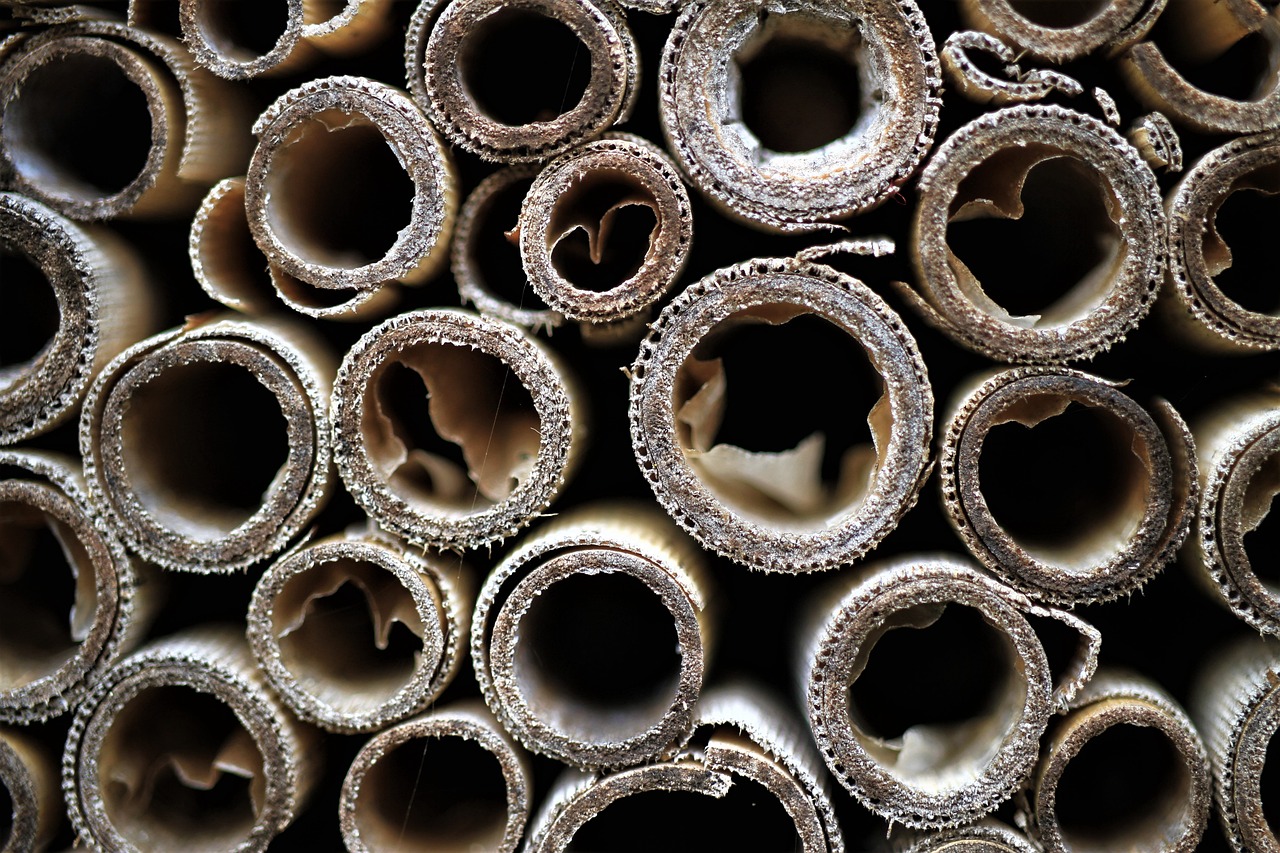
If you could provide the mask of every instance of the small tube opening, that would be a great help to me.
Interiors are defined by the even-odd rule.
[[[1256,171],[1239,180],[1212,216],[1212,229],[1206,229],[1204,240],[1205,259],[1214,278],[1214,283],[1224,295],[1245,310],[1280,317],[1280,294],[1274,286],[1275,266],[1269,252],[1268,241],[1262,238],[1257,224],[1280,220],[1280,166],[1271,166]]]
[[[682,660],[673,616],[647,583],[626,573],[612,572],[604,574],[575,574],[552,583],[535,598],[521,620],[515,656],[515,676],[536,712],[560,731],[578,739],[593,741],[632,738],[658,722],[669,711],[678,691]]]
[[[396,576],[381,566],[342,558],[293,576],[275,598],[271,611],[274,631],[280,647],[281,661],[306,692],[342,712],[361,713],[379,708],[410,682],[424,649],[422,621],[411,593]]]
[[[218,291],[229,298],[269,304],[272,281],[262,253],[255,243],[245,213],[243,184],[222,196],[205,221],[203,236],[198,247],[200,261],[206,277]]]
[[[12,691],[56,672],[75,656],[78,645],[87,636],[95,618],[98,604],[95,567],[81,542],[67,524],[34,507],[16,502],[0,502],[0,690]]]
[[[461,48],[459,62],[464,89],[480,112],[493,121],[512,127],[550,121],[575,108],[584,96],[591,78],[592,59],[588,50],[575,33],[564,23],[533,10],[502,8],[487,16],[467,34]]]
[[[475,741],[457,736],[416,738],[403,743],[380,758],[367,770],[355,811],[355,820],[370,850],[419,850],[450,851],[497,850],[501,846],[508,820],[506,781],[497,758]]]
[[[1123,237],[1118,223],[1119,207],[1103,178],[1083,161],[1042,146],[1026,146],[996,153],[962,180],[952,203],[946,237],[954,271],[962,283],[969,273],[992,306],[979,304],[995,316],[1032,329],[1068,324],[1089,314],[1105,299],[1122,257]],[[1025,175],[1020,191],[1016,182]]]
[[[9,157],[18,173],[33,186],[81,201],[92,201],[118,193],[130,185],[144,170],[152,144],[152,119],[146,96],[140,87],[111,58],[85,54],[59,54],[46,63],[27,70],[16,95],[4,112],[1,132]]]
[[[119,709],[103,740],[98,769],[103,804],[109,821],[122,836],[142,848],[215,850],[235,847],[251,834],[265,797],[264,761],[257,744],[230,707],[210,694],[177,685],[145,688]]]
[[[861,505],[879,464],[878,450],[888,448],[891,414],[882,381],[862,346],[843,329],[797,305],[767,305],[738,312],[711,328],[677,373],[674,398],[677,438],[692,467],[717,497],[736,511],[766,522],[809,529],[827,526],[830,519]],[[848,413],[870,411],[864,422]]]
[[[531,174],[525,178],[514,180],[499,189],[487,200],[472,232],[472,238],[468,246],[468,262],[483,288],[494,297],[522,309],[541,311],[548,307],[529,285],[519,252],[518,240],[509,236],[518,225],[523,202],[535,176]]]
[[[1169,849],[1168,842],[1178,834],[1169,830],[1182,822],[1190,800],[1190,778],[1183,760],[1168,736],[1158,728],[1118,723],[1088,741],[1066,767],[1057,787],[1056,812],[1066,850],[1092,851],[1132,850],[1136,853],[1155,853]]]
[[[1028,427],[1014,420],[995,426],[985,438],[978,465],[981,491],[994,520],[1032,557],[1053,565],[1084,570],[1120,550],[1135,533],[1143,520],[1150,479],[1143,447],[1127,423],[1105,409],[1064,400],[1065,408]],[[1057,406],[1048,395],[1040,395],[1027,405]]]
[[[371,380],[363,430],[371,461],[397,494],[435,509],[466,515],[507,499],[531,473],[540,447],[539,420],[529,391],[500,359],[465,346],[441,343],[415,345],[380,366]]]
[[[893,613],[860,650],[848,696],[855,735],[866,750],[892,772],[925,789],[944,790],[969,783],[994,756],[1023,710],[1027,689],[1022,664],[1007,633],[993,626],[979,610],[965,605],[921,604]]]
[[[357,269],[384,258],[411,221],[415,187],[401,160],[381,130],[364,116],[333,109],[317,113],[294,128],[288,140],[275,152],[265,180],[267,192],[266,215],[273,233],[289,252],[305,262],[337,269]]]
[[[1083,25],[1094,18],[1110,5],[1111,0],[1009,0],[1009,4],[1013,11],[1031,23],[1044,27],[1058,29],[1069,29]]]
[[[864,46],[858,28],[830,19],[817,20],[797,15],[772,14],[762,9],[760,28],[734,53],[730,74],[736,73],[742,122],[766,149],[780,153],[800,153],[821,148],[850,134],[883,97],[877,88],[863,93]]]
[[[555,201],[546,236],[552,264],[564,279],[579,290],[601,292],[612,290],[631,279],[641,268],[652,249],[658,231],[657,202],[646,189],[632,177],[621,171],[597,169],[584,174]]]
[[[171,366],[153,379],[135,389],[122,420],[123,463],[132,488],[145,509],[168,528],[206,541],[222,538],[247,521],[263,505],[265,497],[288,460],[288,436],[280,402],[249,370],[230,363],[195,362]]]
[[[0,390],[8,386],[46,350],[58,331],[61,315],[56,295],[48,279],[26,254],[0,249],[0,303],[7,307],[0,315]]]
[[[267,54],[274,49],[289,26],[288,3],[283,0],[250,3],[243,0],[202,0],[195,7],[201,37],[223,57],[240,62],[249,62]]]
[[[567,850],[597,853],[638,853],[657,850],[694,853],[712,850],[788,851],[801,849],[801,842],[793,822],[780,802],[761,784],[735,775],[727,794],[719,798],[686,791],[643,791],[614,801],[580,828]]]

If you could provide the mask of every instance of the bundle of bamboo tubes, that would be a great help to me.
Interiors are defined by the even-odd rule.
[[[1269,236],[1280,215],[1280,7],[1264,0],[145,0],[0,0],[0,850],[786,851],[1280,851],[1280,519],[1280,294]]]

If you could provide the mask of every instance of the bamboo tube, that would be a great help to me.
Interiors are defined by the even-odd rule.
[[[1204,738],[1213,775],[1213,793],[1219,824],[1235,853],[1276,850],[1280,845],[1275,828],[1270,822],[1263,798],[1262,779],[1267,766],[1271,745],[1280,726],[1280,698],[1277,675],[1280,670],[1280,646],[1272,639],[1248,638],[1219,651],[1199,674],[1191,702],[1192,716]]]
[[[1056,71],[1043,69],[1022,70],[1018,61],[1019,55],[1003,41],[985,32],[961,31],[949,35],[940,54],[943,69],[960,94],[973,101],[984,104],[990,103],[996,106],[1042,100],[1057,91],[1070,98],[1083,94],[1083,87],[1075,79]],[[989,73],[976,62],[971,52],[987,53],[1001,64],[1002,77]]]
[[[0,445],[15,443],[49,431],[76,414],[93,375],[122,350],[152,331],[153,299],[137,259],[127,246],[108,232],[80,227],[37,201],[12,193],[0,193],[0,278],[4,281],[6,302],[16,317],[4,326],[4,355],[0,360]]]
[[[154,581],[138,567],[115,538],[100,530],[76,460],[36,451],[0,450],[0,722],[26,724],[54,717],[70,710],[110,665],[133,648],[149,626],[160,598]]]
[[[304,0],[269,0],[269,4],[260,1],[251,6],[236,2],[211,2],[207,0],[181,0],[178,9],[179,21],[184,43],[188,46],[198,63],[220,77],[232,80],[243,80],[269,73],[295,69],[303,63],[298,48],[304,24]],[[276,11],[268,6],[283,7]]]
[[[310,46],[327,55],[343,57],[357,54],[368,49],[389,35],[392,31],[391,12],[394,7],[391,0],[303,0],[303,17],[302,38]]]
[[[391,849],[445,851],[487,850],[496,853],[513,853],[524,835],[532,796],[532,776],[529,759],[481,705],[459,702],[407,721],[376,735],[358,754],[345,779],[339,804],[339,821],[346,848],[354,853]]]
[[[931,833],[914,833],[909,836],[910,840],[904,846],[891,848],[906,853],[1040,853],[1039,849],[1022,834],[1005,825],[993,820],[985,820],[971,826]]]
[[[868,567],[864,574],[834,591],[841,596],[834,607],[821,606],[803,649],[802,667],[810,726],[830,771],[869,809],[893,822],[917,829],[953,828],[985,816],[1021,787],[1035,766],[1040,740],[1054,712],[1065,708],[1094,671],[1101,637],[1095,629],[1067,612],[1040,608],[1024,596],[959,561],[943,557],[917,557]],[[1002,660],[1004,669],[986,683],[985,706],[966,720],[914,724],[897,736],[867,722],[869,709],[856,683],[876,664],[875,649],[895,628],[930,629],[946,617],[949,606],[969,617],[976,611],[985,624],[968,623],[959,641],[974,652],[965,660]],[[1078,655],[1065,673],[1053,674],[1029,617],[1061,620],[1081,635]],[[924,717],[943,717],[946,711],[935,703]]]
[[[700,694],[711,646],[707,583],[696,547],[664,516],[643,506],[603,504],[571,510],[529,536],[493,570],[478,596],[471,637],[472,662],[487,704],[507,729],[530,750],[582,768],[629,766],[668,755],[689,736],[693,708]]]
[[[809,231],[874,207],[897,194],[900,187],[916,170],[934,139],[940,102],[941,71],[927,24],[913,0],[870,0],[852,5],[838,0],[809,0],[767,10],[744,0],[698,0],[685,5],[668,38],[660,66],[660,115],[668,146],[691,181],[718,209],[751,225],[771,231]],[[761,63],[761,80],[753,77],[752,63]],[[788,73],[805,82],[786,85]]]
[[[902,285],[899,290],[925,318],[959,344],[994,359],[1005,361],[1061,362],[1092,357],[1122,338],[1146,315],[1156,296],[1165,269],[1165,219],[1156,180],[1137,150],[1102,121],[1056,106],[1019,105],[985,115],[962,127],[939,147],[918,182],[919,202],[913,224],[914,263],[922,293]],[[957,224],[976,219],[1021,219],[1026,211],[1024,190],[1032,173],[1045,170],[1046,186],[1038,191],[1080,197],[1093,190],[1099,206],[1081,212],[1076,230],[1095,233],[1077,238],[1084,244],[1093,237],[1095,263],[1067,292],[1034,313],[1015,315],[992,298],[970,268],[975,258],[960,258],[949,244]]]
[[[309,523],[327,499],[332,483],[328,399],[333,365],[323,346],[304,330],[284,323],[203,316],[128,349],[99,374],[87,396],[79,438],[90,494],[111,529],[139,554],[165,568],[199,572],[224,572],[244,567],[278,553]]]
[[[932,390],[913,338],[896,314],[863,283],[823,265],[794,259],[762,259],[723,269],[692,285],[662,311],[631,369],[631,434],[638,463],[663,508],[703,546],[748,566],[769,571],[804,572],[847,564],[866,554],[890,531],[915,500],[928,470],[933,410]],[[847,372],[843,394],[852,394],[864,354],[874,372],[878,396],[867,419],[871,442],[851,445],[832,466],[839,472],[833,483],[822,482],[825,438],[818,430],[790,450],[761,452],[717,440],[724,426],[730,376],[720,352],[747,328],[795,323],[809,334],[792,349],[800,359],[815,335],[837,330],[855,352],[849,363],[797,366],[797,371]],[[790,385],[804,377],[786,377]]]
[[[36,744],[16,731],[0,729],[0,793],[7,797],[5,814],[0,815],[0,827],[7,830],[0,833],[0,850],[4,853],[28,853],[46,849],[60,825],[62,812],[59,800],[58,771],[55,760]]]
[[[1128,47],[1119,55],[1118,70],[1135,97],[1150,109],[1159,111],[1175,122],[1206,133],[1253,133],[1280,128],[1280,79],[1276,73],[1276,54],[1280,44],[1280,27],[1269,3],[1256,0],[1175,0],[1160,17],[1160,27],[1150,37]],[[1252,54],[1259,58],[1258,70],[1228,72],[1227,95],[1201,88],[1183,75],[1218,59],[1230,51],[1239,55]],[[1255,74],[1257,79],[1244,79],[1241,74]],[[1241,84],[1251,84],[1247,91]]]
[[[967,25],[999,37],[1023,53],[1058,64],[1075,60],[1106,47],[1137,40],[1147,33],[1165,8],[1169,0],[1051,0],[1047,2],[1018,3],[1013,0],[964,0],[960,8]]]
[[[977,560],[1007,583],[1040,600],[1066,606],[1110,600],[1140,588],[1171,560],[1189,533],[1199,490],[1194,444],[1189,429],[1168,402],[1156,400],[1154,417],[1112,383],[1090,374],[1065,369],[1028,367],[1006,370],[972,380],[972,391],[960,394],[944,437],[939,463],[941,489],[951,524]],[[1050,432],[1057,444],[1038,444],[1018,452],[1016,464],[981,475],[984,451],[989,459],[999,451],[998,427],[1015,423],[1030,430],[1067,412],[1074,405],[1078,408]],[[1028,528],[1026,516],[1037,509],[1046,524]],[[1055,466],[1054,461],[1077,447],[1080,459]],[[1002,429],[1003,442],[1022,438]],[[1026,454],[1040,454],[1041,467]]]
[[[141,217],[170,216],[190,212],[210,183],[241,168],[249,149],[248,122],[240,94],[194,64],[179,42],[110,21],[91,20],[51,28],[23,39],[6,57],[0,75],[0,181],[74,219],[99,220],[118,216]]]
[[[292,821],[304,804],[320,771],[314,731],[299,724],[267,687],[241,635],[232,629],[208,627],[153,643],[111,668],[77,710],[63,757],[63,789],[73,828],[94,849],[265,850],[270,840]]]
[[[1127,850],[1139,853],[1189,853],[1196,850],[1207,824],[1211,797],[1210,772],[1204,742],[1184,710],[1164,690],[1143,677],[1116,671],[1100,671],[1076,699],[1073,709],[1052,728],[1036,775],[1032,799],[1036,837],[1047,852]],[[1124,799],[1106,804],[1115,821],[1082,813],[1080,800],[1101,805],[1108,789]],[[1092,797],[1085,795],[1088,788],[1098,792]]]
[[[452,248],[451,267],[462,302],[473,305],[479,313],[534,331],[550,332],[565,323],[563,314],[550,309],[530,288],[519,254],[518,226],[521,207],[525,197],[540,169],[537,165],[522,164],[504,168],[485,178],[470,194],[460,210]]]
[[[732,823],[737,831],[751,834],[758,849],[793,849],[811,853],[842,853],[845,847],[832,805],[824,788],[817,757],[800,734],[790,714],[757,689],[735,684],[708,692],[696,710],[696,746],[677,754],[672,760],[635,767],[596,777],[566,773],[547,797],[530,830],[530,853],[599,848],[620,837],[650,839],[653,846],[669,842],[669,812],[644,813],[633,809],[610,821],[610,807],[637,796],[653,805],[664,794],[674,806],[673,794],[697,794],[710,799],[701,801],[704,815],[689,814],[678,831],[692,835],[700,824],[722,829]],[[786,838],[752,832],[760,823],[761,799],[783,814],[790,825]],[[750,799],[736,799],[737,789]]]
[[[248,638],[255,656],[275,691],[300,718],[336,732],[374,731],[425,710],[452,681],[458,670],[474,598],[467,575],[435,558],[411,552],[369,536],[346,535],[327,538],[296,549],[268,568],[258,583],[248,610]],[[368,649],[370,626],[376,651]],[[364,598],[362,603],[348,604],[355,596]]]
[[[253,125],[259,141],[250,162],[244,190],[247,218],[255,241],[274,267],[316,288],[350,291],[374,291],[392,281],[416,285],[435,275],[445,260],[456,207],[455,179],[450,158],[423,114],[405,92],[366,78],[332,77],[311,81],[281,96]],[[411,188],[407,204],[396,194]]]
[[[1202,416],[1195,426],[1194,435],[1204,461],[1200,471],[1201,494],[1192,541],[1186,557],[1199,578],[1231,612],[1261,633],[1280,634],[1280,589],[1261,572],[1271,560],[1263,549],[1246,545],[1246,537],[1260,528],[1269,513],[1273,498],[1279,489],[1274,471],[1280,447],[1280,420],[1275,389],[1225,401]]]
[[[424,0],[413,15],[406,44],[406,74],[410,89],[438,129],[453,143],[485,159],[509,163],[546,160],[595,137],[629,117],[638,91],[639,53],[622,10],[607,0],[451,0],[447,3]],[[584,47],[588,57],[585,81],[573,77],[577,55]],[[511,68],[520,68],[520,75],[510,75]]]
[[[338,468],[351,496],[377,523],[413,544],[458,550],[483,547],[515,534],[549,506],[576,467],[586,429],[580,398],[570,378],[549,350],[517,327],[455,309],[415,311],[391,319],[366,333],[346,356],[339,372],[332,403]],[[428,399],[426,417],[419,410],[423,385]],[[461,451],[462,465],[452,460]]]
[[[1271,310],[1252,310],[1236,300],[1251,293],[1244,288],[1226,293],[1218,280],[1226,281],[1224,274],[1238,260],[1218,228],[1219,215],[1230,199],[1252,193],[1271,196],[1280,191],[1280,179],[1276,170],[1280,162],[1280,140],[1273,134],[1235,139],[1203,156],[1180,182],[1169,198],[1170,262],[1167,283],[1166,314],[1183,339],[1208,350],[1232,352],[1273,351],[1280,348],[1280,304]],[[1256,274],[1247,268],[1232,279],[1247,288]],[[1250,239],[1261,240],[1261,234],[1250,233]]]
[[[666,294],[684,269],[692,245],[693,213],[677,168],[657,146],[630,134],[607,134],[602,138],[572,149],[547,165],[533,182],[523,203],[518,228],[522,263],[534,292],[552,309],[570,319],[590,323],[614,323],[647,313],[652,304]],[[653,222],[647,233],[636,227],[636,213],[644,213],[643,225]]]

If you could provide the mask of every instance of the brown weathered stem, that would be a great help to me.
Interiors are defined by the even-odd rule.
[[[897,315],[864,284],[825,265],[794,259],[762,259],[723,269],[691,285],[662,311],[631,369],[631,434],[638,463],[663,508],[705,547],[759,570],[796,572],[825,569],[852,562],[874,548],[914,502],[928,470],[934,397],[914,340]],[[867,441],[849,442],[847,409],[838,422],[822,426],[784,451],[745,448],[718,437],[734,423],[726,417],[734,386],[758,396],[786,392],[784,387],[757,388],[759,377],[744,377],[732,371],[734,338],[763,333],[777,336],[772,344],[760,344],[797,373],[778,380],[791,387],[820,371],[840,374],[845,396],[853,395],[869,364],[873,375]],[[800,361],[818,338],[841,350],[839,364],[811,364]],[[792,419],[806,422],[818,406],[806,395]],[[776,341],[791,323],[797,338],[778,349]]]
[[[230,628],[205,628],[155,642],[110,669],[77,710],[63,757],[63,787],[73,828],[96,849],[265,850],[270,840],[292,821],[302,808],[320,772],[315,730],[299,724],[268,688],[241,635]]]
[[[1105,47],[1129,43],[1145,35],[1165,8],[1168,0],[1057,0],[1026,2],[1011,0],[964,0],[960,8],[968,25],[999,37],[1021,51],[1058,64],[1077,59]]]
[[[278,695],[303,719],[337,732],[374,731],[426,709],[452,681],[461,662],[473,599],[470,578],[456,561],[451,564],[366,535],[331,537],[299,548],[268,568],[256,586],[248,613],[248,637],[255,656]]]
[[[974,379],[971,391],[960,395],[945,433],[939,464],[941,489],[951,523],[976,559],[1011,585],[1036,598],[1066,606],[1113,599],[1139,589],[1171,560],[1189,532],[1199,492],[1195,448],[1189,429],[1168,402],[1156,400],[1154,417],[1113,383],[1083,372],[1054,368],[1014,368]],[[1015,429],[1032,430],[1048,422],[1039,440]]]
[[[58,784],[58,770],[55,758],[39,745],[16,731],[0,729],[0,793],[7,797],[7,813],[0,816],[0,853],[25,853],[46,848],[63,821]]]
[[[169,569],[203,572],[230,571],[270,557],[304,529],[327,499],[332,481],[328,404],[334,364],[323,345],[305,329],[275,321],[251,321],[205,316],[127,349],[99,374],[87,395],[79,439],[90,493],[112,530],[143,557]]]
[[[1039,849],[1022,834],[1004,824],[988,819],[971,826],[932,833],[916,834],[900,848],[894,847],[895,852],[901,848],[901,853],[1040,853]]]
[[[441,708],[388,729],[371,739],[356,757],[345,779],[337,813],[345,845],[354,853],[392,849],[458,851],[480,850],[513,853],[522,839],[529,814],[533,782],[529,759],[481,705],[465,702]]]
[[[696,547],[663,515],[643,506],[606,504],[572,510],[534,532],[493,570],[478,597],[471,638],[474,668],[487,703],[508,730],[533,751],[585,768],[628,766],[670,754],[689,734],[692,710],[701,690],[711,646],[707,583]]]

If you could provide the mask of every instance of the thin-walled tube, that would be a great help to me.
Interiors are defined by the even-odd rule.
[[[639,465],[663,508],[703,546],[752,567],[772,571],[800,572],[831,568],[854,561],[875,547],[914,502],[928,470],[934,400],[925,367],[911,334],[883,300],[862,283],[827,266],[794,259],[761,259],[722,269],[691,285],[666,307],[646,338],[631,369],[630,435]],[[835,369],[829,364],[804,364],[797,369],[807,372],[848,371],[846,394],[851,392],[866,361],[874,373],[877,397],[866,419],[871,441],[851,444],[835,461],[836,477],[823,477],[825,442],[843,438],[817,430],[790,449],[765,453],[720,439],[733,387],[745,387],[718,351],[732,346],[734,337],[773,327],[780,336],[791,322],[802,341],[777,355],[802,359],[814,335],[833,334],[854,352]],[[788,412],[794,420],[807,419],[809,411]]]
[[[266,570],[256,587],[248,611],[248,637],[256,659],[279,695],[299,717],[329,730],[341,732],[374,731],[426,709],[451,682],[461,663],[473,600],[469,577],[457,563],[413,552],[369,536],[330,537],[293,551]]]
[[[219,573],[243,567],[279,552],[307,525],[327,499],[332,482],[328,404],[334,364],[324,345],[305,329],[273,320],[252,321],[207,315],[127,349],[99,374],[88,394],[80,427],[80,442],[90,494],[112,530],[142,556],[168,569]]]
[[[484,850],[496,853],[513,853],[523,838],[530,810],[533,782],[529,758],[481,705],[464,702],[446,706],[392,727],[371,739],[357,755],[344,781],[337,815],[346,847],[354,853],[383,850]]]
[[[149,626],[162,596],[154,580],[133,560],[118,540],[101,530],[76,459],[34,451],[0,450],[0,722],[25,724],[55,717],[73,708],[108,667],[133,648]]]
[[[994,820],[985,820],[972,826],[932,833],[914,834],[900,846],[889,847],[896,853],[1040,853],[1039,849],[1023,834]]]
[[[206,627],[156,641],[110,669],[77,710],[63,755],[63,791],[74,830],[95,849],[261,850],[299,814],[320,772],[315,730],[298,723],[267,686],[240,633],[230,628]]]
[[[63,822],[58,783],[58,770],[54,756],[46,754],[41,746],[17,731],[0,728],[0,788],[7,797],[11,812],[0,817],[0,827],[7,827],[7,836],[0,834],[0,853],[28,853],[45,849]]]
[[[1164,568],[1188,536],[1199,492],[1195,445],[1188,428],[1170,404],[1158,399],[1150,413],[1122,391],[1117,384],[1083,372],[1056,368],[1015,368],[976,378],[957,401],[943,438],[939,462],[940,484],[949,519],[975,558],[1002,579],[1037,599],[1064,605],[1110,600],[1139,588]],[[984,465],[984,458],[1012,459],[1000,445],[1037,440],[1014,429],[1033,430],[1049,423],[1048,437],[1008,462]],[[1059,519],[1054,500],[1062,506],[1089,506],[1094,510],[1063,522],[1028,525],[1028,513]],[[1068,451],[1082,455],[1077,470],[1068,473],[1055,461]],[[1057,426],[1051,420],[1066,415]],[[1021,509],[1012,506],[1014,494]]]
[[[702,687],[712,641],[707,582],[696,547],[664,516],[641,505],[603,504],[568,511],[529,536],[495,568],[479,592],[471,637],[472,661],[486,701],[504,726],[531,750],[583,768],[628,766],[667,755],[688,737],[692,711]]]

